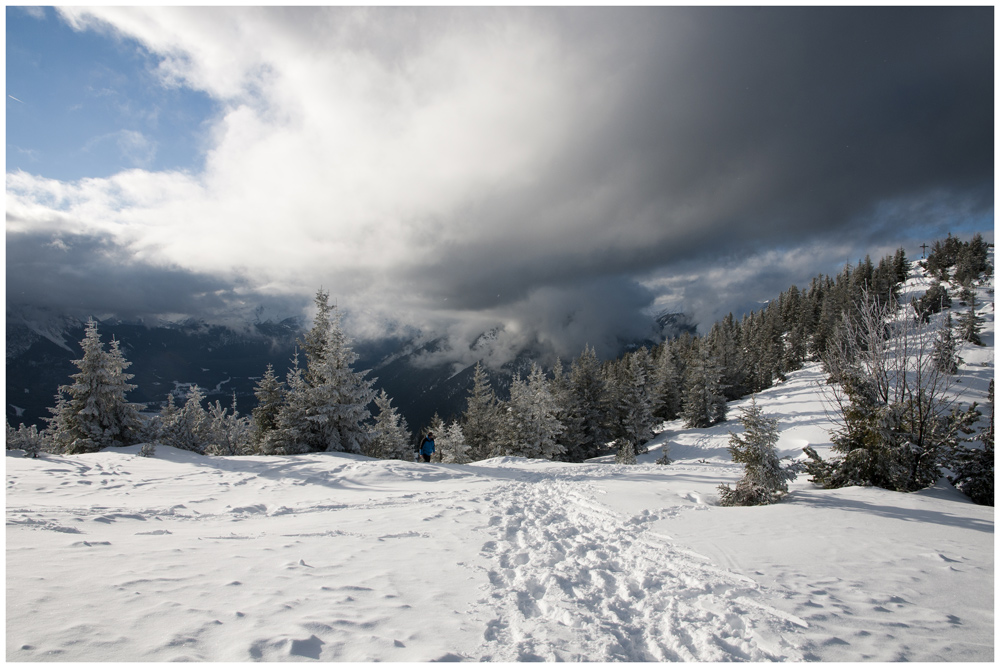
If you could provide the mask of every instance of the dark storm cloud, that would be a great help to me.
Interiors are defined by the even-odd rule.
[[[881,204],[938,193],[963,202],[962,210],[992,212],[993,124],[992,8],[920,8],[689,8],[553,10],[569,19],[563,28],[566,49],[577,47],[603,52],[594,80],[612,100],[598,118],[587,120],[588,109],[580,109],[579,142],[530,188],[515,194],[503,193],[459,214],[475,218],[485,229],[512,230],[483,246],[479,237],[449,250],[446,271],[453,281],[430,281],[471,308],[493,306],[497,299],[522,297],[537,283],[564,282],[599,273],[641,272],[683,259],[717,260],[726,254],[856,235],[859,243],[888,240],[900,229],[881,229],[876,215]]]
[[[135,261],[132,252],[104,236],[95,234],[28,234],[7,235],[6,254],[7,277],[6,294],[8,308],[36,310],[82,318],[111,314],[123,319],[151,319],[193,316],[221,320],[231,317],[252,319],[254,309],[262,307],[267,316],[280,318],[301,314],[302,300],[272,299],[254,294],[252,305],[245,305],[238,286],[227,280],[174,267],[159,267]]]

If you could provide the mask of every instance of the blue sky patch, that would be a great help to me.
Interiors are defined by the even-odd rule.
[[[90,177],[105,177],[129,169],[200,171],[202,164],[206,122],[216,111],[216,105],[206,94],[184,88],[164,86],[154,73],[158,60],[136,41],[91,31],[74,32],[51,8],[6,7],[6,35],[7,41],[6,156],[8,172],[19,170],[64,181]]]

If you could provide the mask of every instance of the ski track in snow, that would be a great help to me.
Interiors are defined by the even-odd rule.
[[[501,486],[490,496],[490,539],[481,550],[493,559],[488,594],[479,601],[481,613],[489,617],[478,659],[488,661],[770,661],[802,658],[786,638],[805,622],[755,601],[759,587],[750,579],[714,567],[698,554],[671,546],[670,538],[649,531],[648,524],[661,518],[648,510],[628,519],[592,500],[598,491],[586,484],[589,496],[582,495],[581,486],[553,479],[534,483],[514,482]]]

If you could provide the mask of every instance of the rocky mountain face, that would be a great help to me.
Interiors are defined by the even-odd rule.
[[[129,396],[130,401],[146,404],[149,412],[157,412],[165,403],[170,392],[181,403],[189,387],[197,383],[209,399],[230,407],[234,394],[240,414],[248,414],[256,404],[253,389],[270,362],[278,376],[283,379],[307,324],[300,319],[249,323],[236,328],[195,321],[150,325],[138,322],[124,322],[109,318],[98,324],[102,341],[119,340],[137,388]],[[354,349],[359,356],[355,369],[368,369],[377,389],[385,389],[413,431],[427,426],[436,412],[447,421],[463,412],[475,366],[449,363],[428,366],[423,360],[446,345],[442,338],[414,337],[355,342]],[[84,337],[84,322],[66,317],[27,320],[7,311],[6,418],[13,427],[21,423],[44,426],[57,391],[78,370],[71,362],[83,356],[78,342]],[[542,351],[526,348],[499,369],[486,369],[497,394],[506,399],[513,374],[527,375],[532,362],[542,361]],[[664,337],[676,336],[682,331],[694,331],[694,325],[681,314],[664,314],[656,319]],[[471,346],[473,351],[488,348],[496,333],[486,332]],[[622,350],[660,342],[623,342]]]

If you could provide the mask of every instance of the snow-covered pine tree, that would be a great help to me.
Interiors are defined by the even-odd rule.
[[[511,396],[507,406],[507,423],[500,439],[502,454],[531,458],[552,459],[564,452],[563,446],[559,444],[557,438],[563,429],[556,416],[556,407],[545,377],[540,367],[533,363],[529,376],[525,381],[515,374],[511,386]]]
[[[303,435],[309,424],[307,410],[308,406],[307,395],[310,389],[305,380],[303,370],[299,364],[298,352],[296,351],[292,359],[292,366],[287,373],[285,399],[277,414],[274,428],[267,432],[260,447],[262,454],[285,455],[302,454],[309,451],[308,445]]]
[[[252,441],[254,432],[253,423],[249,417],[240,417],[237,408],[237,400],[235,392],[232,397],[231,413],[217,400],[207,411],[208,425],[207,443],[205,450],[206,454],[226,456],[248,455],[253,453],[254,447]]]
[[[777,420],[765,416],[753,397],[749,408],[743,409],[740,420],[744,428],[743,437],[731,431],[729,449],[733,462],[744,464],[744,475],[732,489],[727,485],[719,485],[721,506],[741,506],[764,505],[777,502],[786,494],[788,481],[793,480],[796,475],[792,467],[782,467],[775,448],[778,440]]]
[[[948,313],[933,345],[932,356],[933,363],[939,372],[947,374],[955,374],[958,370],[958,366],[962,361],[958,354],[958,345],[953,334],[952,314]]]
[[[634,465],[637,463],[635,446],[631,439],[623,437],[615,441],[617,449],[615,460],[615,464]]]
[[[681,384],[676,364],[670,346],[665,342],[659,347],[655,362],[653,385],[657,401],[657,407],[654,412],[655,416],[668,421],[678,418],[681,408]]]
[[[978,346],[984,345],[979,335],[982,329],[982,320],[976,313],[976,306],[974,292],[968,300],[969,309],[959,318],[958,329],[959,336],[962,340]]]
[[[655,401],[652,383],[650,379],[652,363],[646,348],[642,348],[628,356],[623,366],[622,385],[619,395],[620,435],[618,441],[620,450],[624,441],[630,444],[633,458],[638,454],[643,454],[649,450],[644,446],[653,436]]]
[[[988,397],[988,425],[979,435],[978,440],[982,443],[982,448],[973,448],[962,445],[956,446],[948,464],[953,473],[947,478],[953,485],[972,499],[976,504],[994,506],[994,470],[995,466],[994,443],[994,420],[995,416],[994,399],[994,381],[990,380]]]
[[[571,365],[569,376],[569,389],[575,408],[581,434],[577,451],[568,453],[571,461],[581,461],[598,455],[609,439],[606,424],[607,393],[596,352],[593,348],[587,345],[582,353]]]
[[[82,359],[72,361],[81,371],[71,376],[73,383],[59,387],[56,406],[50,410],[54,416],[47,419],[50,433],[57,448],[68,454],[98,451],[104,447],[130,445],[138,442],[144,425],[139,412],[144,406],[128,402],[125,395],[136,387],[128,382],[134,376],[124,371],[132,364],[125,360],[117,341],[112,340],[109,351],[105,351],[94,319],[89,319],[81,346],[84,352]]]
[[[721,390],[720,383],[721,373],[715,361],[711,359],[707,350],[701,350],[696,352],[686,372],[684,391],[684,406],[681,414],[688,428],[704,428],[724,421],[726,413],[726,402]]]
[[[205,397],[201,389],[196,385],[192,385],[183,406],[175,411],[172,416],[162,419],[160,442],[165,445],[202,454],[204,454],[212,439],[211,422],[208,413],[201,404]]]
[[[469,392],[465,411],[462,416],[462,428],[467,443],[470,447],[469,455],[474,462],[489,457],[493,449],[493,444],[498,428],[498,402],[485,370],[480,362],[476,363],[473,378],[473,385]]]
[[[549,385],[556,407],[556,417],[563,426],[563,430],[558,437],[558,442],[564,447],[564,452],[561,458],[567,461],[583,461],[586,457],[584,449],[587,437],[583,429],[583,421],[576,397],[572,390],[569,376],[564,372],[561,360],[557,359],[556,363],[552,370],[553,376]]]
[[[371,437],[362,452],[368,456],[383,459],[395,459],[407,461],[412,460],[411,434],[405,419],[392,404],[391,399],[383,388],[374,400],[379,412],[372,427]]]
[[[269,449],[285,453],[337,451],[360,453],[370,436],[367,424],[371,417],[369,405],[375,397],[374,379],[366,379],[367,371],[355,372],[352,367],[357,358],[341,328],[340,315],[335,306],[329,304],[329,294],[321,289],[316,295],[317,314],[313,327],[302,342],[307,368],[293,388],[290,378],[285,403],[278,415],[277,424],[282,433],[275,436]]]
[[[457,421],[452,421],[438,438],[436,444],[441,456],[441,463],[450,464],[465,464],[470,462],[469,453],[470,447],[466,442],[460,423]]]
[[[284,384],[276,377],[272,365],[268,364],[265,373],[258,382],[254,391],[258,404],[252,411],[253,434],[252,439],[255,446],[260,447],[264,440],[266,435],[277,426],[277,417],[284,402]]]

